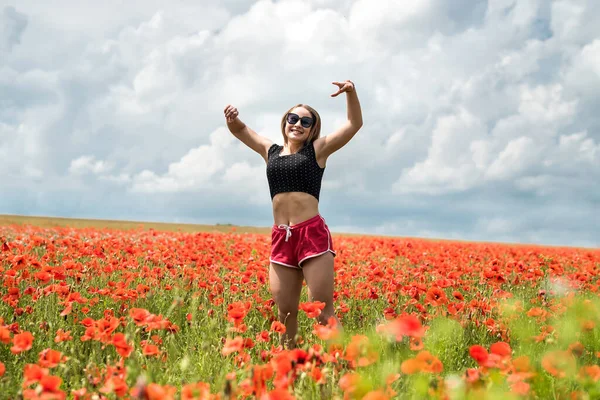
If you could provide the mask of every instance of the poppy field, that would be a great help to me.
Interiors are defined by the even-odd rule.
[[[268,283],[269,234],[236,232],[165,232],[152,229],[113,229],[0,225],[0,398],[5,399],[345,399],[600,399],[600,305],[599,296],[600,250],[363,236],[334,235],[336,280],[334,308],[343,327],[315,323],[323,304],[308,301],[305,287],[298,312],[298,348],[286,349],[279,344],[285,326],[278,322]]]

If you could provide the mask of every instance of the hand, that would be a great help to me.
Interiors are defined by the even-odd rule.
[[[239,113],[236,107],[229,105],[228,104],[224,110],[225,117],[228,123],[232,122],[238,117]]]
[[[332,82],[332,84],[336,85],[340,88],[339,89],[336,93],[332,94],[331,97],[335,97],[344,92],[350,92],[354,91],[355,88],[353,82],[349,81],[351,80],[347,80],[344,82]]]

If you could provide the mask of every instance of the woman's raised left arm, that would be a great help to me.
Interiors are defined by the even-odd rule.
[[[318,147],[319,158],[327,159],[327,157],[347,144],[363,125],[362,113],[360,104],[354,83],[347,79],[345,82],[331,82],[339,87],[339,90],[330,97],[335,97],[342,93],[346,93],[347,107],[347,121],[340,127],[332,133],[317,140],[314,145]]]

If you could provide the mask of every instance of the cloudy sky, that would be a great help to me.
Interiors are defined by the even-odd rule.
[[[226,128],[222,110],[228,103],[238,107],[241,119],[256,131],[282,144],[279,120],[287,108],[302,101],[316,107],[323,119],[323,136],[345,120],[345,95],[331,99],[335,80],[353,79],[363,108],[364,126],[351,142],[327,161],[319,209],[333,231],[457,239],[600,247],[600,31],[595,25],[600,18],[598,0],[317,0],[79,1],[0,0],[0,213],[91,218],[271,226],[273,220],[263,158],[236,140]]]

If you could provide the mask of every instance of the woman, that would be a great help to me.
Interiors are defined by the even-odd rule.
[[[274,220],[270,261],[270,289],[278,309],[278,318],[287,328],[282,340],[287,347],[294,348],[296,344],[297,318],[303,279],[307,281],[310,301],[321,301],[326,304],[318,318],[319,323],[326,324],[331,316],[340,327],[333,308],[334,268],[334,250],[330,232],[318,209],[321,181],[328,157],[341,148],[356,134],[363,124],[360,105],[353,82],[347,80],[343,82],[331,82],[339,88],[330,96],[334,97],[346,92],[348,120],[338,129],[325,137],[320,137],[321,122],[319,114],[309,105],[299,104],[287,111],[282,118],[281,125],[284,145],[280,146],[253,131],[238,118],[238,110],[229,104],[224,111],[228,128],[234,136],[262,156],[267,165],[266,170],[271,194]]]

